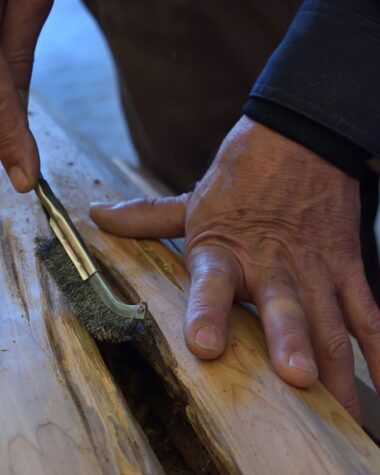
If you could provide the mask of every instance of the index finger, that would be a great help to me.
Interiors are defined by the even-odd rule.
[[[21,0],[15,1],[9,0],[5,5],[2,17],[0,39],[1,48],[0,61],[0,159],[16,190],[20,192],[30,191],[37,183],[39,172],[39,157],[37,148],[34,138],[29,129],[26,111],[29,86],[33,63],[35,46],[41,29],[53,3],[52,0]]]
[[[18,93],[14,85],[12,77],[6,60],[2,53],[0,53],[0,159],[16,190],[20,192],[26,192],[31,190],[37,183],[39,171],[39,157],[37,147],[34,139],[29,129],[26,114]]]

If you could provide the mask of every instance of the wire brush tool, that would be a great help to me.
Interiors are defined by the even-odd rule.
[[[45,179],[41,175],[35,191],[47,216],[49,224],[54,233],[56,238],[37,240],[37,254],[42,260],[48,271],[53,278],[78,317],[92,335],[97,339],[118,342],[126,341],[143,332],[144,328],[143,321],[147,306],[143,303],[136,305],[128,305],[120,300],[115,294],[105,279],[102,272],[84,242],[65,209],[53,192]]]

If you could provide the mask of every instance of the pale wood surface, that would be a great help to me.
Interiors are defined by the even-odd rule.
[[[224,473],[265,474],[380,473],[380,451],[319,383],[306,392],[292,389],[278,378],[271,368],[260,324],[244,309],[235,306],[232,317],[229,347],[223,357],[214,362],[201,362],[189,354],[182,338],[182,323],[189,280],[180,259],[158,242],[119,239],[102,233],[89,224],[87,216],[88,201],[137,196],[142,193],[92,151],[79,152],[64,133],[36,104],[32,104],[32,125],[40,147],[43,172],[69,211],[79,223],[81,230],[97,256],[128,295],[147,301],[151,315],[149,329],[141,348],[175,393],[186,405],[188,417],[218,466]],[[32,252],[32,242],[35,236],[47,231],[44,215],[35,197],[16,195],[2,173],[1,180],[2,265],[1,274],[2,301],[0,350],[0,378],[2,396],[0,410],[0,474],[35,474],[160,473],[160,467],[114,385],[91,339],[64,305],[50,280],[41,269]]]
[[[154,198],[172,194],[169,190],[149,176],[145,176],[135,170],[135,168],[127,163],[123,160],[117,157],[112,157],[111,162],[117,169],[119,171],[126,176],[130,183],[134,184],[148,196]],[[353,347],[355,366],[355,371],[356,377],[360,379],[374,394],[375,392],[375,388],[370,376],[367,364],[356,340],[351,336],[351,342]],[[178,247],[183,249],[183,243],[180,243]],[[179,242],[178,238],[175,242]],[[380,420],[378,422],[380,426]]]
[[[34,255],[34,238],[48,232],[46,219],[34,195],[18,195],[12,189],[3,171],[0,178],[1,209],[0,214],[1,252],[0,267],[1,308],[0,317],[0,475],[76,475],[161,473],[161,468],[143,434],[132,417],[110,375],[93,341],[67,308]],[[49,167],[54,168],[56,163],[78,159],[78,151],[70,146],[64,134],[32,105],[32,121],[35,125],[43,156],[49,157]],[[61,182],[65,189],[81,194],[80,179],[70,184],[66,175]],[[91,172],[86,173],[86,177],[91,180]]]
[[[231,315],[229,350],[215,362],[202,362],[189,355],[182,337],[182,321],[185,310],[189,279],[178,259],[158,242],[120,239],[95,230],[86,224],[81,224],[80,229],[96,255],[125,289],[132,288],[147,303],[160,332],[154,324],[150,334],[163,359],[157,368],[176,388],[178,394],[186,400],[188,416],[212,454],[217,465],[230,473],[281,473],[285,474],[326,473],[378,473],[380,466],[380,451],[324,388],[319,384],[306,391],[292,389],[275,376],[271,368],[261,327],[255,318],[243,308],[236,306]]]

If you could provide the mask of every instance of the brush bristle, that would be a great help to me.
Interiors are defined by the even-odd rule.
[[[124,318],[114,314],[102,301],[98,295],[92,287],[90,283],[82,280],[78,272],[61,244],[57,238],[41,239],[36,240],[36,253],[54,280],[64,296],[66,301],[83,324],[94,337],[100,340],[105,340],[111,342],[121,342],[128,341],[144,332],[144,326],[141,320]]]

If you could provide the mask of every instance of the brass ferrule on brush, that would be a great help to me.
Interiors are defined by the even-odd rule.
[[[146,307],[143,303],[136,305],[128,305],[123,302],[116,296],[104,277],[99,267],[91,255],[78,231],[72,221],[64,207],[54,194],[46,180],[40,175],[39,181],[35,191],[47,215],[50,226],[64,248],[68,256],[77,270],[82,280],[89,282],[107,307],[117,315],[132,319],[144,319]]]

